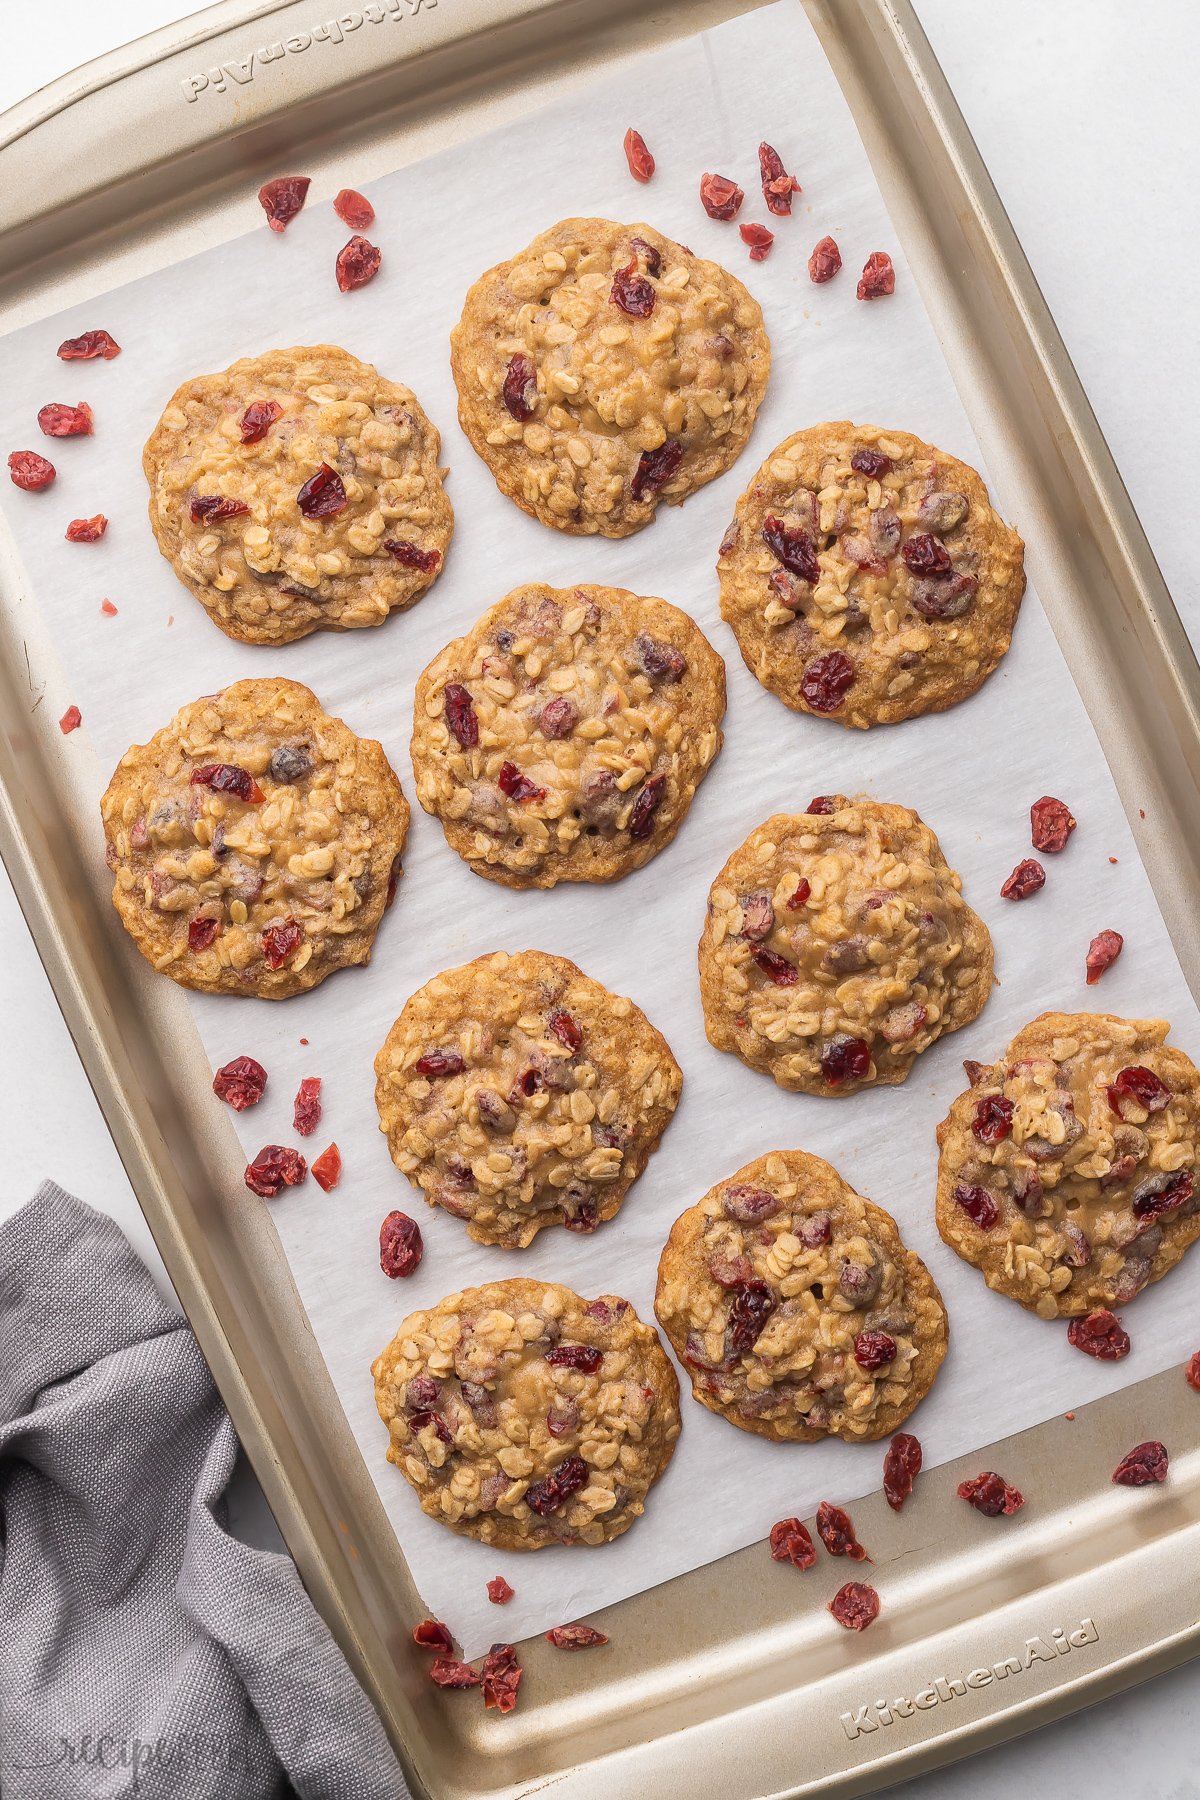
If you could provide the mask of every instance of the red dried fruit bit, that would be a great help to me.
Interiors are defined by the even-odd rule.
[[[656,278],[660,275],[662,266],[662,255],[658,249],[639,236],[630,237],[630,247],[644,262],[649,275]]]
[[[268,224],[273,231],[281,233],[303,207],[310,184],[310,177],[289,176],[271,179],[259,189],[258,198],[266,215]]]
[[[731,1348],[739,1355],[749,1355],[776,1305],[776,1298],[765,1282],[752,1280],[741,1284],[734,1292],[729,1315]]]
[[[773,1560],[789,1562],[799,1570],[805,1571],[814,1566],[817,1559],[817,1554],[808,1530],[799,1519],[793,1517],[781,1520],[772,1526],[770,1533],[770,1552]]]
[[[804,581],[812,584],[818,580],[821,571],[811,537],[803,527],[788,528],[777,516],[767,515],[764,520],[762,531],[763,539],[774,556],[784,567]]]
[[[1124,1097],[1129,1097],[1145,1110],[1152,1113],[1163,1109],[1169,1102],[1171,1091],[1154,1072],[1144,1066],[1136,1065],[1121,1070],[1114,1083],[1108,1086],[1107,1095],[1110,1108],[1116,1113],[1121,1114],[1120,1100]]]
[[[248,514],[250,510],[248,504],[239,499],[213,495],[209,496],[193,495],[189,503],[189,515],[192,523],[211,523]]]
[[[494,1708],[502,1713],[510,1712],[516,1706],[517,1694],[523,1672],[513,1645],[492,1645],[482,1665],[482,1686],[485,1708]]]
[[[880,1602],[878,1594],[874,1588],[868,1584],[857,1582],[847,1582],[834,1596],[827,1609],[834,1618],[847,1629],[861,1631],[871,1624],[879,1614]]]
[[[310,1164],[310,1171],[314,1179],[324,1191],[329,1192],[337,1185],[341,1177],[343,1165],[339,1148],[334,1141]]]
[[[322,1111],[320,1099],[321,1078],[303,1078],[295,1098],[293,1127],[299,1135],[307,1136],[312,1134],[320,1120]]]
[[[425,1053],[418,1059],[414,1066],[417,1073],[430,1078],[441,1078],[456,1075],[463,1072],[466,1066],[462,1055],[456,1051],[448,1050],[434,1050]]]
[[[293,1186],[303,1182],[307,1173],[307,1165],[303,1156],[293,1148],[277,1145],[266,1145],[244,1171],[244,1183],[253,1193],[266,1198],[275,1198],[284,1186]]]
[[[270,969],[279,970],[298,947],[304,937],[298,923],[289,916],[268,925],[261,934],[261,943],[264,959]]]
[[[1023,859],[1015,868],[1000,890],[1001,897],[1018,901],[1023,900],[1041,889],[1045,883],[1046,877],[1044,867],[1034,859]]]
[[[820,1061],[823,1078],[828,1085],[835,1086],[848,1079],[861,1080],[867,1076],[870,1067],[871,1057],[870,1047],[865,1040],[840,1034],[830,1040],[822,1050]]]
[[[915,1436],[902,1432],[892,1437],[885,1455],[883,1473],[883,1491],[888,1504],[894,1511],[900,1511],[912,1491],[914,1480],[921,1470],[923,1457],[920,1442]]]
[[[66,340],[58,347],[57,356],[64,361],[105,359],[111,360],[120,354],[121,347],[106,329],[95,329],[84,332],[80,336]]]
[[[275,400],[251,402],[244,411],[239,422],[240,439],[243,444],[257,443],[265,437],[274,423],[283,413],[283,406]]]
[[[794,176],[787,173],[781,158],[773,147],[765,142],[761,142],[758,151],[763,195],[769,210],[774,214],[782,216],[790,215],[792,210],[792,194],[803,190]]]
[[[1200,1392],[1200,1351],[1196,1351],[1191,1357],[1185,1369],[1185,1380],[1192,1389]]]
[[[59,728],[64,736],[78,729],[82,722],[82,715],[77,705],[72,704],[61,717],[59,723]]]
[[[497,777],[497,784],[504,794],[518,803],[527,803],[540,801],[546,797],[546,790],[535,783],[523,774],[515,764],[506,761],[501,767]]]
[[[374,277],[380,268],[382,257],[381,250],[364,237],[356,234],[340,249],[335,262],[335,274],[338,287],[343,292],[353,291],[367,285]]]
[[[69,522],[65,534],[66,542],[93,542],[102,538],[107,528],[108,521],[105,515],[99,514],[87,519],[75,519]]]
[[[1194,1177],[1191,1172],[1182,1170],[1175,1174],[1162,1173],[1149,1177],[1134,1190],[1131,1203],[1133,1213],[1140,1219],[1152,1221],[1178,1208],[1191,1199],[1194,1191]]]
[[[1077,822],[1066,805],[1062,801],[1050,796],[1043,796],[1032,804],[1030,809],[1032,842],[1034,848],[1041,852],[1058,853],[1066,846],[1070,833],[1076,828]]]
[[[717,174],[705,173],[700,181],[700,197],[707,215],[714,219],[727,221],[734,218],[741,206],[744,198],[743,190],[733,181]]]
[[[831,795],[815,796],[809,803],[805,810],[808,815],[828,815],[838,810],[839,797]]]
[[[1024,1505],[1024,1497],[1017,1489],[1011,1486],[998,1474],[992,1471],[986,1471],[961,1483],[957,1489],[957,1495],[982,1514],[989,1517],[1013,1514]]]
[[[808,706],[817,713],[832,713],[840,707],[846,693],[855,681],[855,667],[850,658],[842,651],[834,649],[822,653],[813,659],[805,669],[801,683],[801,693]]]
[[[1114,1471],[1111,1478],[1114,1484],[1136,1487],[1166,1481],[1169,1459],[1165,1446],[1159,1441],[1148,1441],[1138,1445],[1123,1458]]]
[[[634,501],[641,502],[658,493],[677,472],[683,457],[682,443],[668,437],[656,450],[642,452],[631,483],[631,495]]]
[[[1114,1361],[1123,1359],[1130,1352],[1131,1340],[1118,1318],[1108,1309],[1097,1309],[1085,1317],[1072,1319],[1068,1325],[1067,1336],[1069,1344],[1098,1360]]]
[[[474,1667],[453,1657],[438,1657],[429,1669],[430,1678],[440,1687],[452,1689],[466,1689],[482,1686],[482,1676]]]
[[[409,540],[386,538],[383,542],[383,547],[400,565],[427,573],[436,570],[441,561],[441,553],[436,549],[423,549]]]
[[[588,1479],[588,1466],[577,1454],[567,1458],[543,1479],[527,1488],[523,1499],[540,1516],[546,1516],[555,1511],[572,1495],[585,1485]]]
[[[74,406],[61,403],[50,403],[40,409],[37,416],[40,428],[45,435],[57,438],[79,436],[89,436],[93,434],[94,420],[92,409],[85,401]]]
[[[1103,930],[1091,941],[1086,958],[1086,985],[1094,985],[1121,954],[1124,941],[1122,934],[1112,930]]]
[[[649,182],[655,171],[655,159],[649,150],[641,133],[632,127],[627,130],[623,142],[623,146],[630,174],[637,181],[644,183]]]
[[[892,467],[892,459],[881,452],[870,448],[859,448],[853,452],[851,459],[851,467],[854,471],[876,479],[889,472]]]
[[[318,518],[331,515],[343,509],[348,504],[341,476],[326,463],[322,463],[316,472],[302,486],[297,495],[297,504],[305,517]]]
[[[859,300],[869,300],[890,295],[895,291],[895,272],[891,257],[886,252],[873,252],[867,259],[857,286],[856,295]]]
[[[393,1279],[408,1277],[419,1265],[423,1255],[423,1239],[418,1224],[402,1211],[393,1211],[383,1221],[380,1228],[380,1265],[384,1273]]]
[[[651,281],[638,272],[636,253],[627,266],[616,271],[610,293],[610,301],[631,317],[646,318],[653,312],[656,302],[656,293]]]
[[[434,1650],[440,1653],[450,1653],[453,1649],[452,1637],[448,1628],[444,1623],[431,1619],[425,1619],[413,1627],[412,1641],[420,1647]]]
[[[547,1025],[552,1034],[572,1052],[577,1052],[582,1046],[583,1034],[577,1022],[569,1012],[561,1008],[553,1008],[547,1017]]]
[[[757,223],[743,223],[738,226],[741,240],[749,247],[750,260],[760,262],[766,259],[774,242],[774,234],[766,227]]]
[[[363,231],[373,223],[375,218],[375,211],[369,200],[357,190],[342,188],[334,198],[333,207],[339,218],[353,231]]]
[[[987,1095],[979,1102],[972,1125],[972,1133],[980,1143],[995,1144],[1007,1138],[1011,1132],[1014,1109],[1014,1103],[1002,1095]]]
[[[960,1184],[954,1188],[953,1198],[955,1202],[981,1230],[991,1230],[1000,1217],[999,1208],[993,1196],[985,1187],[974,1184]]]
[[[190,921],[188,927],[188,947],[190,952],[197,953],[209,948],[218,933],[218,921],[214,918],[200,917]]]
[[[806,878],[801,877],[795,891],[786,904],[786,909],[790,911],[798,911],[806,904],[811,894],[811,885]]]
[[[248,1056],[239,1056],[217,1069],[213,1083],[213,1090],[217,1097],[227,1102],[235,1111],[240,1112],[255,1104],[261,1099],[267,1083],[267,1073],[260,1063]]]
[[[256,804],[263,800],[263,793],[249,772],[237,765],[214,764],[200,766],[194,769],[190,777],[191,785],[205,786],[216,792],[231,793],[244,802]]]
[[[762,946],[755,946],[752,952],[753,958],[760,970],[777,986],[792,986],[798,981],[798,967],[782,956]]]
[[[880,1330],[865,1330],[856,1335],[854,1342],[854,1357],[859,1366],[868,1372],[872,1372],[894,1361],[898,1347],[895,1339],[887,1332]]]
[[[576,1624],[554,1627],[545,1633],[546,1640],[557,1648],[568,1651],[574,1651],[606,1645],[609,1641],[606,1635],[589,1626]]]
[[[951,568],[950,556],[938,538],[928,533],[918,533],[907,539],[901,547],[901,556],[907,567],[914,573],[925,575],[938,575],[948,573]]]
[[[808,263],[808,270],[810,278],[814,284],[824,284],[833,278],[842,268],[842,260],[840,250],[835,240],[827,235],[817,243],[810,255]]]
[[[857,1541],[850,1516],[845,1509],[823,1500],[818,1508],[816,1519],[818,1533],[828,1553],[833,1556],[846,1556],[855,1561],[870,1560],[864,1547]]]
[[[507,1604],[514,1596],[515,1590],[503,1576],[497,1576],[486,1583],[489,1601],[494,1604],[499,1605]]]
[[[512,417],[524,421],[532,417],[536,408],[538,393],[535,365],[527,355],[519,352],[510,357],[502,387],[502,396],[505,407]]]
[[[596,1347],[580,1344],[560,1344],[548,1350],[544,1359],[550,1366],[574,1369],[586,1373],[593,1373],[599,1370],[604,1354]]]
[[[631,813],[629,828],[630,837],[636,841],[644,840],[650,833],[655,815],[665,792],[666,779],[665,775],[655,775],[645,782],[639,791]]]
[[[12,484],[25,491],[34,492],[43,490],[56,479],[56,469],[49,460],[32,451],[14,451],[8,455],[8,467]]]
[[[478,718],[469,691],[460,683],[448,683],[444,690],[444,715],[449,729],[461,747],[468,749],[477,747],[479,740]]]

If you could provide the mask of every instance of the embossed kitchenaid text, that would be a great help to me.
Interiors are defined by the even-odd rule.
[[[339,44],[349,35],[367,25],[400,22],[437,7],[438,0],[377,0],[377,2],[346,11],[311,28],[261,46],[245,57],[212,66],[180,81],[184,98],[194,104],[203,92],[225,93],[253,82],[259,68],[303,52],[316,44]]]
[[[911,1697],[902,1696],[866,1703],[855,1711],[841,1712],[840,1719],[847,1737],[853,1740],[962,1697],[970,1690],[979,1690],[999,1681],[1025,1673],[1038,1662],[1052,1662],[1098,1641],[1098,1630],[1093,1620],[1087,1616],[1071,1631],[1056,1627],[1048,1635],[1028,1638],[1020,1652],[957,1676],[939,1676]]]

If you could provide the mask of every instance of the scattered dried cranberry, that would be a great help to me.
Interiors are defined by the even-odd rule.
[[[382,547],[402,566],[431,574],[441,563],[441,552],[434,548],[424,549],[407,539],[384,538]]]
[[[294,1103],[294,1128],[298,1135],[307,1136],[313,1134],[321,1118],[322,1108],[320,1098],[321,1078],[302,1078]]]
[[[302,486],[297,495],[297,503],[301,511],[306,517],[319,518],[337,513],[347,505],[347,499],[341,476],[326,463],[322,463],[317,470]]]
[[[898,1347],[895,1339],[887,1332],[880,1330],[865,1330],[856,1335],[854,1342],[854,1358],[861,1368],[870,1373],[894,1361]]]
[[[915,1436],[902,1432],[892,1437],[885,1455],[883,1473],[883,1491],[888,1504],[894,1511],[900,1511],[912,1491],[915,1478],[920,1472],[923,1458],[920,1442]]]
[[[855,681],[855,667],[850,658],[841,650],[833,649],[819,654],[806,667],[801,682],[801,693],[808,706],[816,713],[832,713],[840,707],[846,693]]]
[[[105,359],[111,360],[120,354],[121,347],[106,329],[88,330],[78,337],[66,339],[58,348],[57,356],[64,361]]]
[[[257,443],[265,437],[274,423],[283,413],[283,406],[275,400],[251,402],[245,409],[239,422],[240,439],[243,444]]]
[[[1119,956],[1123,948],[1124,939],[1120,933],[1112,930],[1103,930],[1091,941],[1086,958],[1086,985],[1094,985]]]
[[[214,764],[200,766],[191,771],[190,785],[204,786],[216,792],[233,794],[244,803],[260,804],[264,797],[257,783],[247,770],[237,765]]]
[[[743,223],[738,226],[741,240],[749,247],[750,260],[760,262],[766,259],[774,243],[774,233],[759,223]]]
[[[856,295],[859,300],[869,300],[893,294],[895,289],[895,272],[891,257],[886,252],[873,252],[867,259],[857,286]]]
[[[284,1186],[293,1186],[303,1182],[307,1173],[307,1165],[303,1156],[293,1148],[277,1145],[266,1145],[244,1171],[244,1183],[253,1193],[266,1198],[275,1198]]]
[[[835,1619],[847,1629],[861,1631],[871,1624],[879,1614],[880,1602],[878,1594],[874,1588],[868,1584],[857,1582],[848,1582],[837,1592],[827,1609]]]
[[[714,219],[728,221],[735,217],[742,204],[744,197],[743,190],[733,181],[717,174],[705,173],[700,181],[700,197],[707,215]]]
[[[523,353],[518,352],[512,356],[508,364],[502,388],[502,396],[505,407],[513,418],[524,421],[532,417],[536,408],[538,393],[535,367],[531,359]]]
[[[986,1187],[975,1184],[960,1184],[955,1187],[953,1195],[954,1201],[981,1230],[991,1230],[999,1220],[1000,1212],[996,1200]]]
[[[631,496],[635,502],[640,503],[657,494],[677,473],[683,457],[683,446],[678,440],[668,438],[654,450],[642,452],[631,482]]]
[[[552,1034],[569,1049],[574,1053],[581,1048],[583,1041],[583,1033],[577,1022],[569,1012],[562,1008],[554,1008],[547,1016],[547,1025]]]
[[[891,470],[893,460],[881,452],[870,448],[864,447],[855,450],[851,457],[851,469],[870,478],[878,479]]]
[[[824,1081],[831,1086],[835,1086],[848,1079],[857,1080],[865,1079],[869,1071],[871,1059],[870,1047],[864,1040],[839,1033],[825,1045],[821,1054],[820,1063]]]
[[[808,263],[808,270],[811,281],[819,285],[828,282],[842,269],[842,259],[839,247],[834,239],[827,235],[817,243],[810,255]]]
[[[469,691],[460,683],[448,683],[444,691],[444,713],[448,727],[461,747],[469,749],[478,747],[479,737],[478,719]]]
[[[375,220],[375,211],[369,200],[357,190],[342,188],[334,198],[333,207],[339,218],[354,232],[365,231]]]
[[[957,1489],[957,1495],[982,1514],[989,1517],[1012,1515],[1024,1505],[1024,1497],[1017,1489],[1007,1484],[1000,1475],[992,1471],[986,1471],[961,1483]]]
[[[751,1353],[777,1303],[776,1297],[767,1284],[758,1279],[743,1283],[734,1292],[729,1317],[732,1349],[740,1356]]]
[[[492,1646],[482,1665],[481,1682],[485,1708],[494,1708],[502,1713],[510,1712],[516,1706],[518,1689],[523,1672],[513,1646],[501,1644]]]
[[[451,1050],[434,1050],[425,1053],[419,1058],[414,1066],[417,1073],[430,1078],[444,1078],[462,1073],[467,1065],[459,1052]]]
[[[626,132],[623,143],[624,151],[631,176],[639,182],[647,183],[655,172],[655,161],[640,132],[631,127]]]
[[[401,1211],[393,1211],[386,1216],[380,1227],[380,1267],[392,1279],[404,1278],[412,1274],[421,1262],[424,1248],[420,1228],[414,1220]]]
[[[554,1627],[545,1633],[545,1639],[555,1647],[563,1650],[574,1651],[606,1645],[609,1641],[606,1635],[589,1626],[576,1624]]]
[[[335,275],[338,287],[343,293],[362,288],[373,279],[381,266],[382,256],[380,249],[363,236],[355,234],[339,252],[335,261]]]
[[[641,841],[650,835],[654,818],[665,792],[666,779],[665,775],[656,775],[647,780],[639,791],[632,810],[628,827],[631,839]]]
[[[453,1649],[452,1638],[448,1628],[444,1623],[431,1619],[426,1619],[415,1626],[411,1634],[413,1642],[419,1646],[442,1653],[450,1653]]]
[[[589,1473],[586,1463],[576,1454],[565,1459],[555,1470],[527,1489],[523,1499],[540,1516],[547,1516],[555,1511],[587,1482]]]
[[[89,518],[75,519],[69,522],[65,534],[66,542],[95,542],[104,536],[108,522],[106,515],[99,514]]]
[[[810,585],[819,579],[820,570],[813,542],[808,532],[802,527],[788,528],[778,516],[766,515],[762,530],[763,539],[777,560],[792,573]]]
[[[790,911],[798,911],[806,904],[811,894],[811,885],[806,878],[801,877],[795,891],[786,904],[786,909]]]
[[[601,1350],[592,1346],[571,1343],[558,1345],[546,1351],[545,1360],[550,1366],[570,1368],[585,1373],[594,1373],[600,1368],[603,1358]]]
[[[1190,1171],[1182,1170],[1174,1174],[1161,1173],[1148,1178],[1135,1189],[1131,1203],[1133,1212],[1138,1218],[1151,1221],[1177,1209],[1192,1198],[1194,1190],[1194,1176]]]
[[[61,403],[50,403],[40,409],[37,416],[40,428],[45,435],[56,438],[93,435],[94,421],[92,410],[85,401],[74,406]]]
[[[334,1141],[310,1164],[310,1171],[314,1179],[324,1191],[329,1192],[337,1185],[341,1177],[343,1165],[339,1148]]]
[[[79,728],[82,723],[82,715],[77,705],[71,704],[59,720],[59,728],[63,735],[67,735]]]
[[[758,150],[763,195],[768,208],[774,214],[782,216],[790,215],[792,210],[792,194],[803,190],[794,176],[787,173],[781,158],[773,147],[765,142],[761,142]]]
[[[1123,1359],[1131,1350],[1131,1340],[1118,1318],[1108,1309],[1097,1309],[1085,1317],[1072,1319],[1068,1326],[1067,1337],[1070,1344],[1097,1360],[1114,1361]]]
[[[482,1676],[474,1667],[455,1658],[443,1656],[436,1659],[429,1669],[430,1678],[440,1687],[454,1689],[466,1689],[482,1686]]]
[[[805,810],[807,814],[819,816],[832,814],[839,809],[840,796],[831,795],[815,796],[809,803]]]
[[[515,1590],[503,1576],[498,1576],[489,1580],[486,1585],[489,1601],[494,1604],[499,1605],[507,1604],[514,1596]]]
[[[656,278],[660,275],[662,266],[662,255],[658,249],[639,236],[630,237],[630,247],[644,262],[649,275]]]
[[[1026,899],[1043,887],[1046,879],[1045,871],[1042,865],[1034,859],[1023,859],[1015,868],[1000,890],[1001,897],[1018,901]]]
[[[1070,834],[1076,827],[1077,822],[1066,805],[1062,801],[1050,796],[1043,796],[1032,804],[1030,809],[1032,842],[1034,848],[1041,852],[1056,853],[1065,848]]]
[[[514,763],[506,761],[501,767],[497,777],[497,784],[503,793],[518,803],[527,803],[541,801],[546,797],[546,790],[535,783],[523,774]]]
[[[846,1556],[855,1561],[870,1560],[865,1549],[856,1539],[851,1518],[847,1511],[827,1501],[823,1501],[818,1508],[816,1519],[818,1533],[830,1556]]]
[[[922,575],[941,575],[949,572],[951,568],[950,556],[938,538],[928,533],[919,533],[908,538],[901,547],[901,556],[907,567],[914,573]]]
[[[1185,1369],[1185,1380],[1192,1389],[1200,1392],[1200,1351],[1196,1351],[1191,1357]]]
[[[189,503],[189,515],[192,523],[211,523],[248,514],[250,509],[247,503],[238,499],[214,495],[210,496],[193,495]]]
[[[753,958],[757,966],[772,983],[781,987],[794,985],[798,979],[798,967],[784,957],[758,944],[752,951]]]
[[[610,301],[628,315],[637,318],[646,318],[653,312],[656,302],[656,293],[651,281],[638,271],[636,253],[627,266],[616,271],[610,293]]]
[[[980,1143],[996,1144],[1007,1138],[1011,1132],[1014,1109],[1013,1102],[1001,1095],[987,1095],[979,1102],[972,1125],[972,1133]]]
[[[240,1112],[255,1104],[261,1099],[267,1083],[267,1073],[260,1063],[248,1056],[239,1056],[219,1068],[214,1077],[213,1090],[217,1097],[227,1102],[235,1111]]]
[[[770,1552],[773,1560],[789,1562],[799,1570],[806,1571],[816,1564],[817,1554],[808,1530],[799,1519],[794,1517],[781,1520],[772,1526],[770,1533]]]
[[[270,923],[260,935],[264,960],[272,971],[282,967],[301,944],[303,936],[302,929],[294,919],[289,916]]]
[[[32,492],[41,491],[50,485],[56,477],[56,469],[49,460],[32,451],[14,451],[8,455],[8,466],[11,479],[14,485],[23,490]]]
[[[188,927],[188,947],[190,952],[198,953],[210,947],[218,932],[219,924],[218,919],[206,917],[197,917],[190,921]]]
[[[1171,1091],[1154,1072],[1144,1066],[1137,1065],[1123,1068],[1107,1090],[1108,1104],[1114,1112],[1121,1114],[1121,1099],[1128,1096],[1146,1111],[1152,1113],[1162,1110],[1169,1102]]]
[[[258,196],[270,227],[275,232],[282,233],[303,207],[310,184],[310,177],[288,176],[271,179],[260,188]]]
[[[1124,1457],[1112,1474],[1113,1483],[1126,1486],[1141,1486],[1165,1481],[1168,1470],[1168,1454],[1164,1445],[1157,1441],[1148,1441],[1138,1445]]]

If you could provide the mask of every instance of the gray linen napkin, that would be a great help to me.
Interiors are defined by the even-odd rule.
[[[167,1305],[116,1223],[46,1182],[28,1205],[0,1228],[0,1786],[5,1800],[109,1800],[133,1794],[161,1800],[274,1800],[291,1783],[303,1800],[404,1800],[408,1790],[378,1720],[312,1605],[288,1556],[243,1545],[225,1531],[223,1495],[237,1456],[237,1440],[191,1331]]]

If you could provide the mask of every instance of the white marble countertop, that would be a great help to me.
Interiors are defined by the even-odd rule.
[[[1192,0],[1142,0],[1135,13],[1121,0],[915,0],[918,9],[1047,297],[1194,640],[1200,637],[1200,599],[1194,509],[1183,492],[1194,466],[1200,386],[1195,336],[1179,323],[1194,316],[1200,281],[1200,235],[1194,230],[1195,70],[1200,63],[1200,7]],[[0,939],[5,945],[0,990],[6,1028],[0,1036],[0,1092],[5,1096],[7,1177],[0,1216],[17,1209],[46,1174],[118,1219],[152,1267],[161,1267],[6,880],[0,869]],[[926,1800],[1010,1800],[1013,1794],[1085,1793],[1093,1800],[1195,1800],[1200,1791],[1191,1744],[1200,1668],[1193,1664],[1092,1710],[903,1789]],[[52,15],[37,7],[9,8],[0,72],[0,110],[71,65],[181,15],[184,0],[57,0]],[[254,1534],[267,1531],[250,1477],[239,1488],[240,1509]]]

